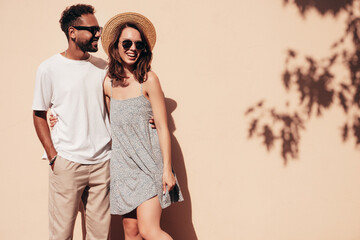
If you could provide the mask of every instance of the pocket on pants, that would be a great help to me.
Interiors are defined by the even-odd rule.
[[[77,182],[76,163],[74,163],[60,156],[59,155],[55,161],[52,178],[53,178],[55,188],[57,193],[63,193],[72,192],[77,189]]]
[[[56,158],[55,162],[54,163],[53,168],[52,170],[50,165],[50,170],[51,170],[53,174],[57,175],[56,171],[58,167],[58,165],[59,165],[61,161],[60,162],[61,157],[58,155]]]
[[[71,163],[70,161],[58,155],[54,163],[53,173],[56,175],[58,175],[64,173],[64,172],[66,173],[70,172],[69,171],[68,167],[69,168]]]

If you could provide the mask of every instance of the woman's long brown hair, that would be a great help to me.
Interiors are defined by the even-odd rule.
[[[125,84],[124,80],[126,76],[122,62],[119,52],[118,46],[119,42],[119,38],[122,32],[126,27],[130,27],[135,29],[139,31],[141,36],[142,41],[146,43],[145,49],[141,51],[139,58],[135,64],[133,72],[135,78],[141,83],[147,80],[147,74],[151,68],[152,52],[149,46],[150,46],[148,41],[140,27],[133,23],[128,22],[119,26],[117,30],[114,38],[109,45],[108,49],[109,55],[108,76],[112,79],[120,82],[120,84]]]

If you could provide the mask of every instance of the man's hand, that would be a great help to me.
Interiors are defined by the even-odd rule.
[[[155,129],[156,129],[156,125],[153,117],[151,117],[150,121],[149,119],[149,123],[150,123],[152,128]]]
[[[37,135],[43,146],[46,152],[47,156],[49,160],[53,158],[53,157],[57,155],[57,151],[54,147],[51,137],[49,127],[47,121],[47,116],[46,118],[47,112],[45,111],[33,111],[33,120]]]
[[[53,128],[55,126],[58,121],[58,118],[52,114],[51,113],[49,117],[50,127]]]
[[[54,170],[54,166],[57,158],[57,155],[56,155],[50,159],[49,160],[49,164],[51,168],[52,172]]]

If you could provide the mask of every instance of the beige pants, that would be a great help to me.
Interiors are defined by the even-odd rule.
[[[58,156],[55,163],[53,172],[50,168],[49,175],[49,240],[69,240],[73,239],[73,231],[78,211],[81,198],[85,188],[88,188],[85,210],[86,240],[108,240],[110,223],[109,198],[109,186],[110,182],[109,161],[93,165],[81,164],[70,161]]]

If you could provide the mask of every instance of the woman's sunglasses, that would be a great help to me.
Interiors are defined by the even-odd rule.
[[[129,40],[125,40],[121,42],[123,48],[125,49],[129,49],[133,44],[134,43],[135,43],[135,46],[137,50],[144,50],[146,45],[145,44],[143,41],[138,41],[132,42],[134,41]]]

